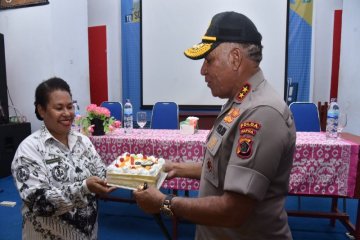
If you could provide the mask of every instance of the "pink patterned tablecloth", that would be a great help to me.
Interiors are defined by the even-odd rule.
[[[359,145],[349,141],[341,139],[330,140],[326,138],[325,133],[321,132],[297,132],[296,150],[294,155],[293,166],[290,177],[289,192],[296,194],[322,195],[331,196],[341,196],[354,197],[358,162]]]
[[[140,153],[148,155],[152,155],[166,159],[175,162],[202,162],[204,155],[206,138],[209,132],[208,130],[198,130],[197,134],[187,135],[181,134],[180,130],[165,130],[143,129],[133,129],[132,134],[125,134],[122,128],[104,136],[94,136],[90,138],[99,154],[106,165],[110,164],[118,156],[125,152],[134,153]],[[199,188],[199,181],[185,178],[174,178],[176,179],[166,180],[161,187],[172,189],[190,190]]]
[[[354,197],[358,163],[359,145],[343,139],[327,140],[323,132],[298,132],[297,137],[296,150],[294,156],[294,160],[290,178],[289,188],[289,192],[295,194],[337,196],[343,196]],[[172,130],[134,129],[132,134],[124,134],[122,128],[113,133],[105,136],[98,136],[90,138],[105,163],[109,165],[116,157],[125,152],[138,153],[160,157],[176,162],[202,162],[204,154],[206,138],[209,132],[208,130],[199,130],[196,134],[190,135],[182,135],[179,130]],[[171,189],[190,190],[197,190],[199,187],[199,181],[191,179],[181,178],[174,179],[165,181],[162,187]]]

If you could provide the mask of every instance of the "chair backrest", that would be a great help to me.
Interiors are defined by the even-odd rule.
[[[153,107],[151,121],[151,128],[154,129],[178,129],[179,127],[179,112],[178,105],[174,102],[156,102],[154,106]]]
[[[123,109],[122,104],[123,103],[119,102],[103,101],[100,106],[105,107],[110,111],[112,117],[113,117],[117,120],[122,121],[123,119]]]
[[[296,128],[296,131],[309,132],[319,132],[320,130],[320,123],[318,110],[317,106],[313,103],[307,102],[294,102],[289,105],[290,110],[293,114]]]

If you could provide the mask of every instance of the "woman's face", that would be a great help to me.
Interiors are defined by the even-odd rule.
[[[59,140],[67,136],[71,128],[72,123],[74,119],[74,112],[71,95],[67,91],[59,90],[55,90],[49,94],[48,98],[48,102],[45,109],[38,104],[38,110],[40,115],[43,119],[45,125],[49,131],[55,138]]]

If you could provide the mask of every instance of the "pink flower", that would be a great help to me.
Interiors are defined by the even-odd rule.
[[[79,122],[82,126],[83,131],[88,135],[94,132],[94,127],[91,123],[93,119],[100,119],[103,123],[103,125],[105,133],[110,132],[108,131],[113,131],[115,127],[114,123],[115,119],[111,116],[110,110],[104,107],[98,106],[95,104],[89,104],[86,108],[87,113],[86,116],[80,117]],[[121,123],[117,125],[121,127]]]
[[[94,112],[97,107],[97,105],[95,104],[91,104],[87,106],[86,110],[89,112]]]
[[[121,126],[121,121],[117,120],[113,123],[113,126],[116,128],[120,128]]]

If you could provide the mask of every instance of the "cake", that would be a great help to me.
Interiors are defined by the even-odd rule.
[[[153,156],[148,156],[140,154],[135,154],[125,153],[115,159],[107,168],[107,181],[109,185],[111,185],[134,189],[135,189],[141,184],[147,182],[148,186],[152,186],[156,187],[160,176],[162,171],[162,168],[165,162],[164,158],[157,158]]]

